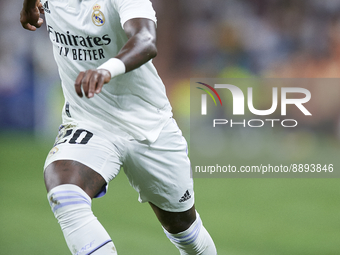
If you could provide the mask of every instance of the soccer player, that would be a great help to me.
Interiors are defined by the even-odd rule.
[[[108,183],[116,177],[122,166],[132,186],[139,194],[139,201],[149,203],[163,227],[165,234],[182,254],[217,255],[216,248],[194,207],[193,181],[190,175],[190,162],[187,156],[187,144],[172,116],[171,107],[165,93],[165,88],[151,61],[156,55],[156,21],[155,14],[150,0],[46,0],[24,0],[20,20],[24,28],[33,31],[44,23],[39,13],[44,13],[47,25],[47,30],[53,46],[53,51],[61,79],[65,102],[62,113],[63,123],[60,127],[58,137],[45,162],[44,174],[48,197],[52,210],[60,225],[69,248],[72,254],[82,255],[89,254],[100,255],[117,254],[114,244],[106,231],[93,214],[91,208],[91,200],[105,194]]]

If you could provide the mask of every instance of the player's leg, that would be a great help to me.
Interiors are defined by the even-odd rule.
[[[119,173],[121,164],[120,154],[116,147],[114,142],[107,139],[107,134],[97,129],[93,130],[82,125],[81,127],[72,123],[62,125],[59,131],[56,143],[48,155],[45,163],[44,172],[45,182],[48,193],[48,197],[52,210],[60,225],[72,254],[82,255],[89,254],[99,255],[116,254],[115,248],[110,237],[94,215],[91,209],[91,202],[92,198],[102,196],[106,189],[106,184],[110,182]],[[117,143],[120,143],[117,137]]]
[[[131,184],[139,194],[139,202],[149,202],[151,206],[162,225],[165,233],[170,240],[179,250],[182,255],[189,254],[216,255],[216,248],[209,234],[203,226],[200,218],[194,207],[194,201],[193,180],[190,175],[191,171],[190,162],[187,156],[187,144],[176,124],[174,120],[170,119],[163,129],[158,138],[154,143],[150,144],[146,142],[130,141],[127,146],[123,168]]]
[[[182,212],[170,212],[163,210],[151,203],[150,204],[162,226],[166,235],[170,240],[179,250],[181,255],[191,254],[210,255],[216,255],[217,253],[216,248],[213,241],[211,237],[207,231],[204,227],[200,218],[193,205],[189,210]]]
[[[162,225],[164,229],[170,233],[174,234],[185,231],[185,230],[189,228],[196,219],[196,213],[195,206],[192,206],[190,209],[183,212],[169,212],[161,209],[155,205],[153,203],[149,202],[158,219]]]
[[[46,167],[44,174],[46,187],[48,192],[48,197],[52,210],[60,225],[69,248],[72,254],[82,255],[87,254],[100,255],[117,254],[115,247],[109,235],[93,214],[91,207],[91,199],[99,193],[106,184],[106,182],[102,176],[85,165],[75,161],[69,160],[59,160],[53,162]]]

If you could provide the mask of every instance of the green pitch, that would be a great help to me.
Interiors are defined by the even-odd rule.
[[[205,225],[215,241],[219,254],[241,255],[246,254],[256,255],[339,254],[340,226],[339,214],[340,208],[339,198],[340,192],[339,179],[195,179],[196,204]],[[31,136],[2,134],[0,138],[0,193],[1,197],[0,218],[0,254],[21,255],[51,255],[70,254],[63,238],[61,230],[48,205],[43,179],[42,168],[45,157],[53,141],[52,139],[46,143],[37,143]],[[94,212],[114,240],[119,254],[124,255],[147,254],[159,254],[166,255],[179,254],[163,233],[162,229],[148,205],[137,203],[137,193],[132,190],[123,172],[110,185],[108,194],[102,198],[94,200],[93,205]]]

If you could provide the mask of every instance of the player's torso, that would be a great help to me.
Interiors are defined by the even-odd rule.
[[[42,0],[49,37],[53,45],[54,56],[57,63],[62,83],[63,92],[67,103],[63,112],[63,122],[70,122],[85,123],[91,126],[95,125],[107,130],[118,133],[122,132],[139,140],[155,140],[163,126],[171,115],[171,107],[165,93],[165,88],[151,61],[128,73],[115,77],[107,84],[103,88],[101,92],[90,99],[77,97],[74,87],[74,83],[80,71],[96,68],[109,59],[116,56],[119,51],[127,41],[127,37],[122,27],[121,22],[123,15],[120,7],[128,2],[111,0]],[[136,9],[132,7],[132,10],[128,9],[125,13],[129,17],[135,17]],[[137,6],[139,2],[148,3],[148,0],[129,0],[129,4]],[[145,15],[153,21],[153,15]],[[120,10],[119,15],[115,8]],[[141,10],[142,14],[146,12]]]
[[[111,57],[115,56],[126,40],[126,37],[121,27],[119,17],[112,5],[111,1],[103,0],[41,0],[44,7],[48,33],[54,48],[54,54],[57,62],[62,62],[67,65],[66,61],[71,65],[67,68],[75,67],[77,72],[82,69],[92,68],[98,65],[99,62],[104,62]]]

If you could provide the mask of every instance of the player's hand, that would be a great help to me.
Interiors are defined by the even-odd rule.
[[[96,94],[100,93],[104,84],[108,83],[111,79],[111,75],[109,71],[105,69],[92,69],[84,72],[80,72],[75,82],[75,90],[79,97],[83,97],[82,88],[87,98],[91,98]]]
[[[20,14],[20,21],[23,27],[28,30],[33,31],[34,31],[38,28],[43,24],[43,20],[44,19],[40,18],[40,14],[44,14],[44,10],[42,6],[42,3],[39,2],[36,6],[32,8],[24,6]]]

